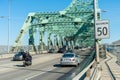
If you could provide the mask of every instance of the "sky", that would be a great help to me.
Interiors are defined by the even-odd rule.
[[[60,11],[64,9],[70,4],[72,0],[0,0],[0,28],[1,26],[0,33],[0,45],[7,45],[8,43],[8,24],[9,26],[9,44],[12,45],[13,45],[15,40],[19,33],[28,14],[28,13],[33,12],[47,12]],[[120,0],[115,0],[117,1],[111,0],[99,0],[98,3],[101,10],[105,10],[107,12],[102,12],[101,15],[101,19],[108,19],[110,22],[110,38],[108,39],[103,39],[103,43],[110,43],[112,42],[120,39],[120,26],[119,28],[120,22],[120,16],[118,16],[120,13],[120,4],[119,6]],[[10,14],[10,19],[8,21],[8,17]],[[10,1],[9,5],[8,6],[8,1]],[[25,43],[28,41],[23,42]],[[25,35],[27,36],[27,34]],[[27,37],[26,38],[27,41]],[[10,10],[10,13],[9,12]]]

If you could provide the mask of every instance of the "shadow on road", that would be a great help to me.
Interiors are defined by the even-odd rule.
[[[59,64],[56,64],[52,66],[56,67],[61,67],[61,65]]]
[[[61,67],[59,68],[64,67],[76,67],[73,65],[66,65],[56,64],[52,66],[57,67]]]
[[[16,65],[14,66],[21,67],[25,67],[22,65]]]

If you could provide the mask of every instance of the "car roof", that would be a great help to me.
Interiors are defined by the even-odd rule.
[[[63,57],[73,55],[74,56],[77,54],[73,53],[68,52],[68,53],[63,54],[62,58]]]
[[[15,55],[22,55],[22,53],[20,52],[16,52]]]
[[[65,52],[67,53],[63,53],[66,54],[76,54],[72,52]]]

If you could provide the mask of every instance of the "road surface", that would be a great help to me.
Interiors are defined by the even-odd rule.
[[[59,61],[61,56],[63,55],[61,54],[50,54],[52,55],[48,54],[50,55],[44,54],[46,55],[37,55],[33,56],[34,62],[32,66],[24,67],[22,67],[22,65],[23,61],[11,61],[11,59],[3,60],[0,61],[1,65],[0,66],[0,80],[65,80],[61,77],[68,77],[72,74],[76,72],[76,70],[81,66],[76,67],[72,66],[69,66],[61,67],[59,63],[61,61]],[[82,54],[82,55],[86,53],[86,52],[90,52],[88,51],[84,51],[80,53]],[[81,61],[84,59],[83,56],[82,56]],[[55,55],[57,56],[52,56]]]

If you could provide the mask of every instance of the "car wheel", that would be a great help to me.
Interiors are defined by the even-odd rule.
[[[78,63],[74,66],[77,67],[78,67],[79,63]]]

